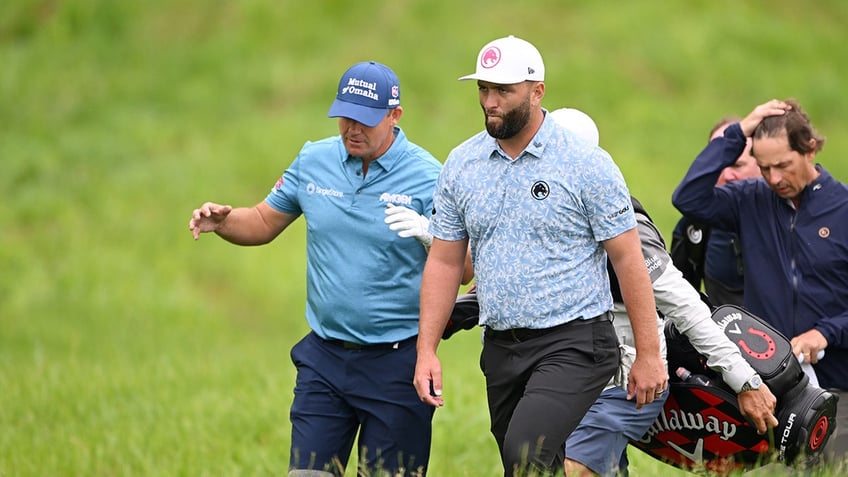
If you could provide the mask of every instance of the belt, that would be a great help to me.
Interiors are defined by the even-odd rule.
[[[503,330],[495,330],[487,327],[484,333],[486,338],[495,340],[515,342],[515,343],[522,342],[554,332],[573,325],[587,324],[612,321],[613,317],[611,312],[606,312],[597,316],[587,319],[576,319],[553,327],[540,329],[524,328],[518,328]]]
[[[411,340],[415,340],[417,336],[414,336],[397,342],[387,343],[362,344],[336,339],[322,339],[325,343],[351,350],[368,350],[391,349],[398,349],[403,344]]]

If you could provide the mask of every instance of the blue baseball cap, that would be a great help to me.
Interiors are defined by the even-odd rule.
[[[387,114],[389,110],[400,106],[400,90],[398,78],[392,70],[384,65],[373,61],[356,63],[346,71],[340,80],[336,98],[329,110],[328,117],[343,117],[351,119],[370,127],[376,126]]]

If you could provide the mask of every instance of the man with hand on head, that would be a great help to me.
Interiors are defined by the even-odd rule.
[[[619,352],[610,312],[612,306],[606,269],[607,254],[622,279],[621,287],[632,321],[638,355],[629,376],[628,396],[638,408],[663,395],[669,379],[661,357],[655,325],[655,307],[628,191],[620,171],[606,152],[556,125],[541,106],[545,91],[544,64],[538,50],[527,41],[511,36],[489,42],[478,53],[476,73],[459,79],[476,80],[480,105],[484,113],[486,129],[452,150],[439,177],[434,197],[435,211],[429,228],[434,237],[422,282],[421,315],[415,385],[421,399],[432,406],[443,406],[441,365],[436,352],[457,295],[467,247],[470,243],[480,309],[480,322],[486,327],[480,364],[486,379],[492,432],[498,444],[506,477],[534,471],[550,472],[561,469],[563,443],[618,368]]]
[[[744,304],[750,312],[768,322],[791,341],[793,354],[812,364],[820,386],[839,396],[837,412],[837,428],[824,449],[825,458],[841,462],[848,454],[848,352],[848,201],[848,188],[814,160],[826,141],[813,127],[808,116],[795,100],[771,100],[755,107],[744,119],[729,126],[722,136],[710,142],[694,161],[672,196],[673,205],[683,214],[711,226],[733,231],[741,238],[743,263],[746,274]],[[764,180],[737,181],[714,187],[722,170],[735,161],[750,139],[751,149]],[[818,359],[819,353],[826,350],[823,359]]]
[[[720,372],[724,381],[736,392],[740,411],[751,420],[761,435],[778,423],[774,415],[776,399],[760,377],[711,317],[711,312],[698,293],[671,262],[663,237],[639,202],[632,197],[643,256],[651,278],[653,294],[659,311],[681,332],[685,334],[697,352],[706,357],[708,366]],[[613,297],[614,324],[622,355],[619,373],[612,379],[568,438],[565,447],[565,472],[570,477],[627,475],[628,460],[626,450],[628,442],[643,437],[662,410],[669,393],[638,409],[628,402],[626,391],[621,384],[626,384],[630,364],[636,357],[630,320],[622,299],[615,270],[609,266],[611,290]],[[597,147],[599,135],[595,122],[582,111],[571,108],[562,108],[549,113],[559,124]],[[665,358],[665,321],[655,314],[656,327],[663,354]]]
[[[713,305],[731,304],[744,306],[744,273],[741,254],[741,244],[738,235],[721,229],[713,229],[683,216],[674,229],[670,254],[676,267],[682,272],[684,277],[699,291],[702,286]],[[745,148],[734,163],[724,168],[715,185],[720,186],[733,181],[749,179],[760,179],[761,175],[755,159],[750,153],[750,139]],[[709,142],[722,136],[726,128],[740,119],[728,116],[720,120],[712,129],[709,136]]]
[[[427,217],[433,209],[432,193],[441,165],[429,152],[408,141],[398,123],[402,114],[399,82],[392,69],[373,61],[354,64],[342,76],[328,116],[338,118],[339,135],[305,144],[264,200],[253,207],[239,208],[208,202],[193,211],[189,226],[196,240],[201,233],[212,232],[237,245],[259,245],[271,242],[302,214],[307,221],[307,296],[306,317],[312,331],[292,348],[291,358],[298,371],[290,415],[292,424],[290,476],[343,476],[358,432],[358,468],[395,475],[406,472],[424,475],[428,466],[433,408],[420,400],[412,384],[418,327],[420,282],[430,240]]]

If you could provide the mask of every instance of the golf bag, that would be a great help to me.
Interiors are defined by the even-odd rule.
[[[662,461],[686,470],[704,469],[721,474],[750,469],[775,461],[788,465],[809,466],[818,462],[822,449],[834,431],[838,396],[812,385],[793,354],[789,340],[765,322],[742,308],[732,305],[723,305],[713,311],[712,318],[739,348],[743,356],[760,375],[777,399],[776,416],[780,424],[769,433],[758,435],[754,426],[741,415],[735,393],[722,380],[720,375],[706,366],[706,358],[695,351],[686,337],[669,322],[665,329],[670,380],[670,393],[662,412],[642,439],[630,441],[632,445]],[[677,372],[681,367],[685,372]]]
[[[467,293],[458,296],[451,314],[444,330],[442,338],[447,340],[458,331],[471,329],[479,325],[479,306],[476,294],[476,286],[472,286]]]

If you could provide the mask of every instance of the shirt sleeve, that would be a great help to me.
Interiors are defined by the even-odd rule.
[[[636,221],[629,190],[619,168],[605,151],[597,148],[602,154],[598,156],[601,160],[594,164],[592,174],[588,174],[581,177],[584,186],[581,193],[582,201],[586,206],[586,210],[595,240],[600,242],[613,238],[635,227]]]
[[[301,160],[299,155],[277,180],[275,184],[271,189],[265,200],[272,208],[280,212],[295,215],[299,215],[303,213],[299,203],[298,196],[298,192],[300,181],[299,173]]]
[[[637,226],[644,258],[652,283],[656,281],[664,272],[671,259],[667,251],[661,235],[649,218],[640,213],[636,213]]]
[[[463,240],[468,237],[465,225],[458,211],[457,203],[455,199],[454,180],[455,169],[449,157],[441,171],[437,180],[433,197],[433,214],[430,221],[429,232],[435,237],[442,240],[451,241]]]

